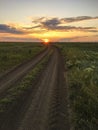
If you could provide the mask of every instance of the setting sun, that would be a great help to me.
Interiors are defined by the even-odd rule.
[[[47,44],[49,43],[49,39],[43,39],[44,43]]]

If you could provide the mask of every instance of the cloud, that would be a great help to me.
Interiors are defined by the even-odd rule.
[[[62,18],[61,21],[63,21],[65,23],[77,22],[87,20],[91,20],[98,19],[98,17],[85,16],[77,16],[79,17],[74,17],[66,18]]]
[[[23,29],[29,29],[27,30],[35,29],[40,27],[40,25],[35,25],[37,26],[27,27],[23,27]]]
[[[52,18],[48,20],[46,20],[43,22],[41,22],[42,25],[47,27],[48,26],[53,27],[51,26],[56,26],[60,24],[61,24],[61,20],[57,18]]]
[[[9,25],[4,24],[0,24],[0,33],[5,33],[18,34],[24,34],[24,32],[18,29],[16,29],[16,28]]]
[[[41,40],[37,38],[22,38],[16,37],[18,38],[14,37],[2,37],[1,36],[0,41],[4,41],[4,42],[8,41],[15,42],[41,42]]]
[[[52,18],[43,17],[37,18],[32,20],[32,24],[36,24],[34,26],[27,28],[25,26],[25,29],[29,29],[30,30],[35,29],[39,29],[41,30],[46,29],[48,32],[48,30],[59,31],[68,31],[66,32],[71,31],[77,31],[92,32],[98,32],[98,31],[96,27],[83,27],[79,26],[81,27],[71,26],[66,25],[69,23],[77,22],[85,20],[91,20],[98,19],[98,17],[83,16],[79,16],[77,17],[63,18],[56,18],[58,17],[54,18],[56,17]]]
[[[47,20],[48,19],[50,18],[46,17],[38,17],[36,18],[32,18],[32,23],[36,24],[40,22],[38,21],[42,22]]]
[[[75,37],[63,38],[59,39],[59,42],[69,42],[80,39],[81,38],[88,38],[88,36],[75,36]]]
[[[35,18],[34,20],[32,17],[33,21],[32,19],[32,23],[36,23],[35,24],[46,22],[46,24],[49,23],[47,24],[52,23],[57,23],[58,24],[62,23],[66,23],[77,22],[82,21],[86,20],[84,21],[89,20],[94,20],[98,19],[98,16],[94,17],[88,16],[79,16],[77,17],[71,17],[63,18],[59,18],[55,17],[57,18],[51,18],[45,17]]]
[[[74,30],[78,31],[91,32],[98,32],[98,30],[96,30],[96,27],[81,27],[71,26],[67,26],[63,25],[61,20],[56,18],[52,18],[52,19],[47,20],[43,22],[41,22],[41,26],[49,30],[62,31],[76,31]]]
[[[54,31],[65,32],[76,31],[91,32],[98,32],[98,29],[95,27],[85,27],[81,26],[77,27],[78,26],[68,25],[68,23],[70,23],[77,22],[85,20],[91,20],[98,19],[97,15],[96,17],[86,16],[79,16],[77,17],[62,18],[54,17],[50,18],[46,17],[41,17],[32,19],[32,25],[28,27],[29,26],[25,27],[17,28],[15,26],[4,24],[0,24],[0,33],[4,33],[17,34],[32,34],[37,33],[35,34],[39,33],[41,34],[42,32],[42,34],[48,31]]]

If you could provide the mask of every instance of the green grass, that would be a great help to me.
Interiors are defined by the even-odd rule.
[[[70,103],[72,111],[72,121],[74,124],[74,129],[79,130],[97,130],[98,128],[98,44],[91,43],[93,44],[87,43],[84,44],[80,43],[73,43],[69,44],[57,45],[61,48],[63,56],[64,56],[65,64],[65,65],[67,68],[68,83],[70,95],[69,100],[70,98]]]
[[[34,57],[34,56],[45,48],[45,46],[44,46],[39,43],[0,43],[0,75],[1,75],[7,71],[21,63],[25,62],[25,61],[30,59]]]
[[[47,64],[50,57],[52,53],[52,51],[47,55],[49,56],[47,56],[41,61],[40,62],[40,63],[36,65],[36,67],[29,72],[22,80],[22,81],[12,87],[7,91],[6,96],[2,97],[0,100],[0,113],[5,113],[14,103],[15,105],[15,101],[16,103],[18,99],[21,99],[21,95],[22,96],[30,90],[31,91],[33,91],[34,87],[33,89],[34,85],[33,87],[34,84],[33,83],[36,79],[36,78],[39,74],[44,68]]]

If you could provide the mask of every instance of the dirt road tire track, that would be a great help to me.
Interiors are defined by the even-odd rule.
[[[29,60],[29,61],[24,63],[24,64],[19,65],[19,66],[12,70],[10,70],[12,71],[7,73],[7,74],[0,78],[0,95],[3,95],[4,92],[5,94],[5,92],[9,87],[10,86],[13,84],[15,84],[15,82],[19,81],[22,77],[28,73],[32,68],[34,68],[37,63],[44,57],[48,54],[49,50],[49,48],[46,49],[37,55],[31,60]]]
[[[66,83],[65,79],[64,74],[65,69],[64,68],[63,59],[60,53],[60,51],[58,55],[59,58],[57,79],[57,85],[55,85],[55,87],[53,89],[51,97],[50,104],[48,120],[48,130],[70,130],[70,125],[68,115],[68,109],[67,92]]]
[[[64,68],[62,60],[62,58],[58,49],[59,48],[53,47],[54,51],[54,52],[47,66],[44,70],[39,79],[34,88],[36,89],[32,89],[32,93],[31,90],[23,99],[28,98],[25,100],[23,100],[22,105],[20,102],[20,109],[17,113],[17,109],[13,111],[16,111],[16,115],[10,114],[13,115],[8,118],[13,118],[12,125],[11,124],[8,119],[7,125],[4,123],[0,130],[70,130],[67,107],[66,83],[64,77]],[[19,104],[17,101],[17,105]]]
[[[54,53],[50,62],[42,76],[37,85],[38,86],[39,86],[37,91],[35,95],[32,99],[31,103],[26,113],[25,114],[24,118],[20,124],[18,130],[68,130],[70,129],[69,124],[67,108],[66,92],[66,88],[64,80],[64,72],[63,74],[64,69],[61,58],[60,54],[57,48],[54,48]]]

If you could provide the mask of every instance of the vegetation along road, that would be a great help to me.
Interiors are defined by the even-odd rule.
[[[2,93],[5,89],[9,88],[7,87],[14,83],[18,80],[29,71],[31,70],[29,69],[31,69],[45,56],[48,52],[48,50],[45,50],[45,51],[41,53],[31,60],[26,63],[22,64],[15,68],[11,71],[2,77],[1,76],[0,83],[0,93]]]

